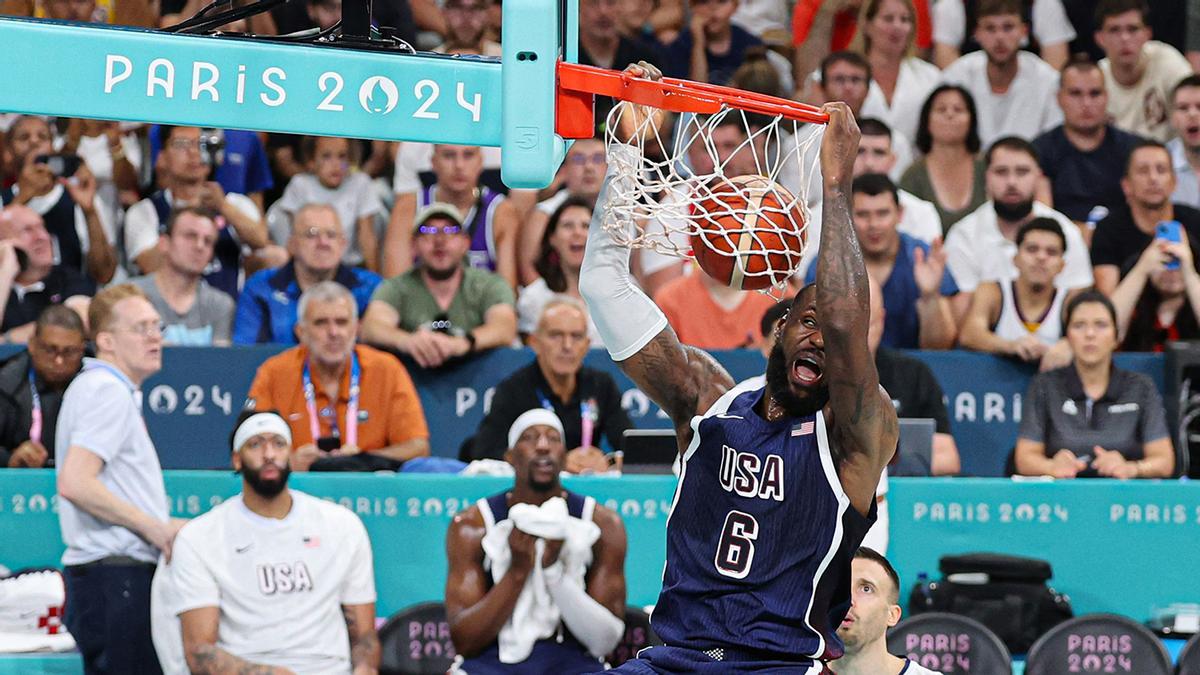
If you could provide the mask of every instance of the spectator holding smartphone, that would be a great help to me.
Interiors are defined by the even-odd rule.
[[[1146,247],[1112,294],[1112,300],[1117,312],[1119,333],[1123,336],[1121,347],[1123,351],[1145,351],[1162,352],[1167,341],[1200,339],[1200,324],[1196,321],[1200,313],[1200,275],[1194,265],[1193,253],[1178,222],[1161,223],[1159,234],[1151,244]]]
[[[41,216],[54,244],[54,265],[63,264],[84,273],[99,285],[112,281],[117,265],[116,255],[112,243],[115,239],[115,226],[97,205],[97,181],[89,168],[74,155],[55,156],[53,130],[47,120],[41,117],[25,115],[17,118],[9,129],[6,138],[7,175],[15,179],[11,185],[0,191],[0,204],[17,204],[27,206]]]

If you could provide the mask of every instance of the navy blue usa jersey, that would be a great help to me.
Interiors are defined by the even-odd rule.
[[[762,376],[743,382],[725,394],[706,414],[692,419],[693,439],[683,458],[682,469],[667,527],[667,558],[661,595],[652,616],[652,626],[667,645],[700,650],[725,649],[786,660],[839,658],[844,647],[835,632],[850,605],[850,560],[876,516],[864,517],[853,508],[840,483],[821,413],[769,423],[754,408],[764,394]]]

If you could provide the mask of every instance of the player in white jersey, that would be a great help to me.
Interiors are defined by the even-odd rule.
[[[827,664],[836,675],[942,675],[908,659],[890,654],[887,650],[886,631],[899,622],[902,612],[899,602],[899,576],[885,557],[870,548],[862,547],[854,555],[851,573],[853,584],[851,594],[852,606],[837,631],[843,642],[845,651],[843,657]]]
[[[292,440],[287,422],[277,412],[245,412],[240,418],[232,440],[234,468],[243,474],[243,491],[187,524],[176,538],[173,558],[165,570],[170,613],[180,618],[185,659],[192,674],[233,672],[360,675],[376,672],[381,652],[375,628],[375,593],[371,547],[363,523],[347,508],[287,488]]]

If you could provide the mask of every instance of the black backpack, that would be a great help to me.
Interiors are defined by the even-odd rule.
[[[937,581],[921,581],[914,585],[909,600],[909,613],[913,615],[931,611],[946,612],[967,616],[981,622],[995,633],[1015,655],[1026,653],[1032,644],[1049,629],[1073,616],[1068,598],[1048,587],[1046,582],[1052,577],[1051,565],[1044,560],[989,553],[973,553],[940,558],[939,568],[944,579]],[[959,577],[951,582],[950,576],[970,574],[970,578]]]

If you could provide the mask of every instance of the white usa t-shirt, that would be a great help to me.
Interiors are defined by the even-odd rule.
[[[293,505],[289,514],[281,520],[265,518],[250,511],[238,494],[182,527],[175,541],[172,559],[168,567],[174,616],[196,608],[220,607],[218,648],[254,663],[290,668],[300,675],[346,674],[351,671],[349,637],[341,607],[376,602],[371,546],[362,522],[347,508],[292,490]]]

